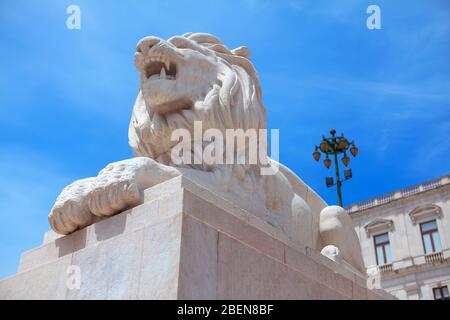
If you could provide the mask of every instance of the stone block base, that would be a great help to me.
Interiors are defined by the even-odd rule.
[[[0,299],[390,299],[394,298],[383,291],[367,290],[365,277],[321,255],[317,252],[298,243],[294,243],[277,229],[185,177],[177,177],[146,190],[144,204],[99,222],[67,236],[60,236],[52,232],[47,233],[42,246],[23,253],[17,274],[0,282]],[[78,289],[66,284],[74,277],[72,265],[79,269],[81,282]]]

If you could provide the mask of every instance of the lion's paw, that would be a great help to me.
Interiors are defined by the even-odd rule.
[[[55,203],[51,210],[50,214],[47,216],[52,229],[61,234],[68,234],[87,225],[91,224],[93,217],[87,203],[86,198],[87,194],[91,191],[95,178],[88,178],[86,179],[78,180],[66,187],[57,198]]]
[[[140,168],[130,161],[122,161],[110,164],[106,168],[101,171],[96,179],[92,189],[87,196],[87,203],[90,211],[95,215],[101,217],[110,216],[131,207],[138,205],[141,201],[141,196],[138,183],[138,169]]]
[[[49,220],[50,224],[55,231],[62,234],[68,234],[93,223],[104,217],[113,215],[138,205],[143,202],[143,191],[147,188],[172,178],[181,174],[178,170],[158,163],[151,159],[143,157],[139,157],[109,164],[106,168],[101,171],[96,178],[90,178],[77,181],[66,187],[58,198],[49,215]]]

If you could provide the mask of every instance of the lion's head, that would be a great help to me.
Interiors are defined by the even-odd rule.
[[[214,128],[224,131],[226,129],[266,129],[265,109],[261,100],[261,90],[258,76],[250,60],[248,48],[242,47],[230,50],[215,36],[203,33],[188,33],[181,36],[175,36],[166,41],[154,36],[144,38],[138,42],[135,54],[135,64],[140,73],[140,90],[134,107],[129,129],[129,143],[136,155],[150,157],[162,163],[171,165],[170,150],[178,141],[171,141],[171,134],[174,129],[184,128],[192,131],[194,121],[203,121],[203,130]]]

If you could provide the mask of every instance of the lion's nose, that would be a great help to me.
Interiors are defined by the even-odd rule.
[[[138,52],[146,54],[150,49],[159,43],[163,41],[163,40],[157,37],[153,36],[149,36],[140,40],[137,45],[136,50]]]

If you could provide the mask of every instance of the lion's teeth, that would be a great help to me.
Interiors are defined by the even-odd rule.
[[[166,79],[166,74],[164,66],[162,69],[161,67],[160,78],[162,80]]]
[[[168,60],[164,60],[164,63],[167,70],[171,69],[170,68],[170,62]]]

